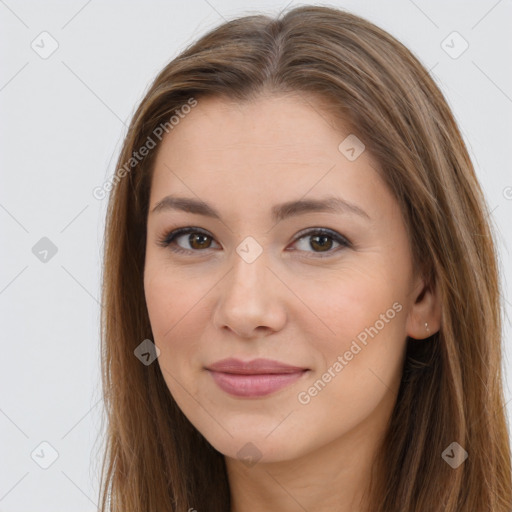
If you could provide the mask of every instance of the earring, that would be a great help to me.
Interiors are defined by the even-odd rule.
[[[429,323],[425,322],[425,328],[428,334],[430,334],[430,330],[428,326],[428,324]]]

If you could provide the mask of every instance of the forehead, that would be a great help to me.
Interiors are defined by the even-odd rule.
[[[265,96],[247,102],[234,102],[224,98],[198,99],[198,103],[163,139],[156,158],[150,201],[152,205],[168,193],[195,195],[202,199],[213,196],[225,204],[255,200],[274,203],[300,198],[306,194],[311,197],[338,192],[351,202],[366,201],[378,196],[383,197],[383,183],[378,175],[376,162],[355,135],[328,114],[327,108],[315,96],[295,95]],[[348,159],[346,152],[352,146],[356,147],[356,158]]]
[[[313,96],[301,94],[280,94],[282,95],[261,96],[250,101],[236,102],[224,97],[219,97],[199,99],[197,105],[164,139],[163,146],[194,145],[200,144],[200,152],[216,152],[224,148],[232,153],[238,149],[248,150],[255,147],[284,154],[291,152],[311,156],[323,155],[326,159],[337,155],[339,143],[349,135],[351,131],[337,120],[335,125],[326,105]]]

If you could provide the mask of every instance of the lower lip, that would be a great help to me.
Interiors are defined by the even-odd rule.
[[[274,374],[232,374],[208,370],[218,386],[224,391],[234,396],[241,397],[259,397],[268,395],[289,385],[302,377],[306,370],[292,373]]]

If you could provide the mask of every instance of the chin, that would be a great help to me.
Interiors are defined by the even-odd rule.
[[[261,427],[257,428],[249,426],[246,428],[237,427],[236,432],[232,437],[227,433],[223,431],[221,435],[217,432],[216,435],[207,435],[210,433],[201,432],[208,442],[219,452],[227,457],[245,462],[248,468],[257,463],[265,463],[286,461],[291,460],[301,455],[301,443],[285,429],[278,432],[279,426],[273,433],[272,430],[278,423],[274,423],[274,427],[266,429],[263,433]],[[228,427],[227,430],[232,433],[235,430]]]

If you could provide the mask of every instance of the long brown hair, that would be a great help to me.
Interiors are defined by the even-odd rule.
[[[176,129],[168,119],[188,112],[183,106],[213,95],[246,102],[260,94],[298,93],[307,101],[317,98],[357,136],[380,164],[382,175],[399,204],[408,230],[415,263],[438,291],[442,304],[442,329],[424,342],[409,340],[401,385],[385,441],[375,463],[380,476],[372,485],[369,510],[373,512],[510,512],[512,506],[510,448],[502,391],[501,303],[496,249],[487,207],[459,129],[443,96],[425,68],[410,51],[388,33],[358,16],[330,7],[301,6],[275,19],[264,15],[246,16],[220,25],[186,49],[159,73],[133,116],[119,159],[108,206],[105,233],[102,300],[102,379],[106,415],[105,446],[101,477],[100,502],[101,512],[229,511],[230,497],[224,459],[189,422],[173,400],[157,364],[143,365],[133,352],[144,339],[153,339],[144,296],[143,280],[148,203],[152,169],[162,128]],[[468,458],[455,469],[441,455],[455,441],[468,453]],[[131,159],[151,138],[155,147],[143,158]]]

